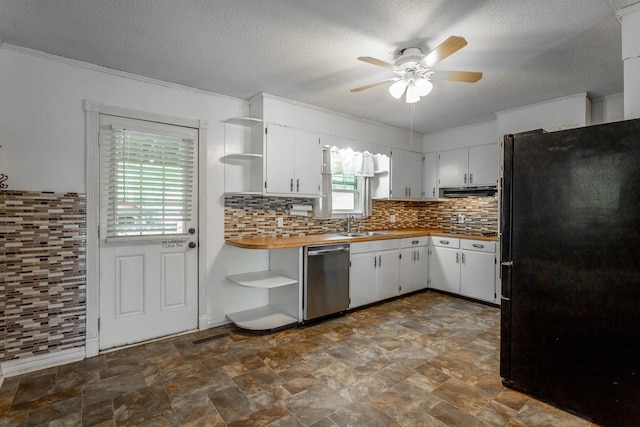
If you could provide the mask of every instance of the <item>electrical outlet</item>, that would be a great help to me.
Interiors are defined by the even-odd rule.
[[[457,217],[457,221],[459,224],[463,224],[465,222],[466,218],[467,217],[463,214],[458,214]]]
[[[391,214],[393,215],[390,215],[389,221],[392,223],[395,223],[396,219],[396,215],[395,214]]]
[[[284,222],[282,217],[278,217],[277,220],[277,226],[280,228],[282,228],[284,224],[283,222]]]

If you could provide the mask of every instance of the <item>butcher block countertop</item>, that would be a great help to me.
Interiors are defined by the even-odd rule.
[[[409,229],[379,230],[372,231],[375,233],[384,233],[380,235],[353,236],[351,237],[338,235],[338,232],[334,233],[312,234],[300,236],[274,237],[260,237],[233,239],[228,239],[226,243],[233,246],[250,249],[278,249],[300,247],[311,245],[316,245],[347,242],[348,243],[364,241],[392,239],[412,237],[433,236],[478,240],[487,241],[499,241],[498,236],[493,236],[487,237],[478,235],[466,234],[457,234],[443,231],[438,229],[422,228],[413,228]]]

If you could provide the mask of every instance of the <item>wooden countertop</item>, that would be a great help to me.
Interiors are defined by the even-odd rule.
[[[349,237],[345,236],[341,236],[336,233],[313,234],[301,236],[273,237],[263,237],[232,239],[228,239],[226,243],[233,246],[250,249],[278,249],[299,247],[313,245],[348,242],[349,243],[362,241],[381,240],[411,237],[434,236],[490,241],[499,241],[498,236],[483,237],[485,236],[452,233],[437,229],[425,228],[413,228],[409,229],[387,230],[371,230],[384,233],[386,235]]]

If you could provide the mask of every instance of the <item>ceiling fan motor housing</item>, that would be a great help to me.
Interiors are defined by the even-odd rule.
[[[420,62],[425,56],[420,48],[414,47],[406,48],[399,51],[400,55],[394,64],[394,72],[402,76],[408,73],[413,72],[422,76],[428,71],[428,68],[421,67]]]

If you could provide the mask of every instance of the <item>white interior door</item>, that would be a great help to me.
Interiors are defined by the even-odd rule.
[[[100,301],[99,334],[101,350],[196,328],[198,323],[198,256],[197,177],[198,129],[100,115],[100,232],[99,241],[100,279],[99,287]]]

